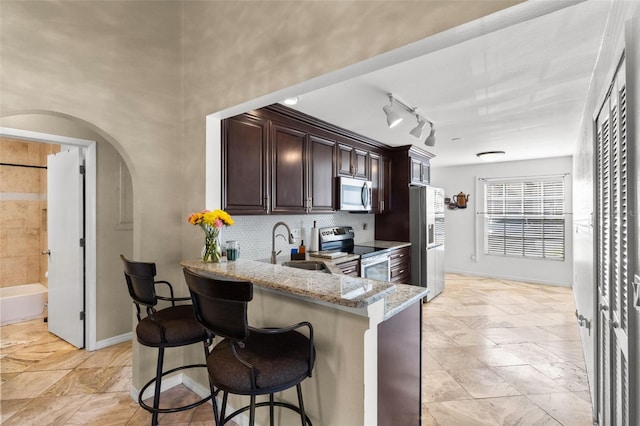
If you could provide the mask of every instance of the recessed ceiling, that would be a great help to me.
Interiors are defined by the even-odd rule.
[[[435,167],[477,163],[481,161],[475,154],[484,151],[506,151],[500,161],[507,161],[572,155],[579,130],[593,69],[598,55],[611,2],[591,0],[515,25],[355,78],[301,95],[295,109],[392,146],[413,144],[436,154],[432,162]],[[421,141],[408,134],[416,124],[416,118],[398,107],[404,118],[403,123],[388,129],[382,107],[388,104],[387,93],[391,93],[420,111],[426,118],[436,124],[436,146],[426,147],[423,140],[429,132],[428,126]]]

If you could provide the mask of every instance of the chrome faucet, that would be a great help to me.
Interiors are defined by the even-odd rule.
[[[275,252],[275,240],[277,236],[282,236],[280,237],[286,238],[281,234],[276,234],[276,230],[278,226],[283,225],[287,229],[288,237],[288,244],[294,244],[295,240],[288,225],[283,222],[278,222],[273,226],[272,235],[272,245],[271,260],[271,264],[276,264],[276,260],[277,256],[281,251]]]

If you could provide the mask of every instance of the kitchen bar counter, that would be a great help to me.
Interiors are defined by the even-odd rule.
[[[390,424],[419,425],[421,413],[422,299],[426,294],[425,288],[352,277],[346,275],[311,271],[240,258],[237,262],[204,263],[199,260],[183,260],[180,265],[203,275],[212,274],[234,279],[248,280],[254,282],[254,297],[249,306],[249,324],[258,327],[284,326],[308,320],[314,327],[314,340],[317,354],[313,375],[302,384],[306,411],[314,425],[383,425]],[[281,424],[299,424],[299,418],[287,410],[277,409]],[[277,400],[293,403],[298,399],[295,391],[285,391],[276,395]],[[257,410],[256,424],[268,424],[268,410]],[[241,397],[230,396],[229,409],[247,404]],[[205,376],[192,378],[199,388],[205,389],[208,385]],[[332,261],[324,260],[333,269]]]
[[[192,270],[197,273],[214,274],[230,278],[251,281],[256,286],[280,292],[286,295],[300,297],[305,300],[333,305],[336,309],[349,308],[351,312],[367,316],[368,312],[367,307],[379,300],[384,300],[384,321],[427,295],[425,288],[402,284],[395,284],[368,279],[352,277],[341,274],[340,270],[333,265],[339,263],[342,258],[330,259],[321,259],[308,256],[307,259],[324,262],[331,273],[326,273],[283,266],[280,264],[288,258],[278,259],[278,264],[272,264],[259,261],[240,259],[234,262],[205,263],[199,260],[188,260],[181,262],[182,266]]]
[[[395,285],[389,283],[315,271],[311,271],[251,260],[240,259],[234,262],[204,263],[200,260],[182,261],[181,265],[198,273],[202,272],[215,274],[235,279],[251,281],[254,285],[279,291],[288,295],[301,296],[311,301],[319,301],[352,308],[365,308],[395,291]]]

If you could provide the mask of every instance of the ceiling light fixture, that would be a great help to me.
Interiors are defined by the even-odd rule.
[[[436,142],[435,136],[436,130],[434,125],[432,124],[434,123],[430,123],[431,125],[431,129],[429,134],[424,143],[428,146],[435,146],[435,142]]]
[[[425,120],[418,114],[416,114],[417,124],[418,122],[417,126],[412,129],[409,133],[413,136],[419,139],[422,137],[423,130],[426,125],[426,120]]]
[[[501,157],[501,156],[505,155],[505,151],[484,151],[486,152],[481,152],[476,154],[477,157],[485,161],[494,161]]]
[[[283,100],[284,104],[292,106],[297,104],[299,99],[298,97],[290,97]]]
[[[432,121],[428,119],[422,114],[419,112],[418,108],[409,106],[407,103],[394,96],[390,93],[386,93],[389,99],[389,105],[384,106],[383,110],[386,114],[388,126],[391,128],[397,125],[402,121],[402,117],[397,112],[393,110],[394,102],[400,105],[408,112],[416,116],[417,124],[409,133],[413,136],[419,139],[422,137],[426,125],[428,122],[431,127],[429,135],[425,140],[425,144],[429,146],[435,146],[435,127]]]
[[[387,119],[388,128],[392,128],[399,124],[403,119],[398,113],[393,110],[393,104],[394,100],[393,96],[389,93],[389,98],[390,104],[383,107],[383,110],[386,115]]]

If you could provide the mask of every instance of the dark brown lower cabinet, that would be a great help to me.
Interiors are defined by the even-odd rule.
[[[337,267],[341,269],[343,274],[355,277],[360,277],[360,262],[357,258],[356,260],[354,260],[342,263],[336,264]]]
[[[394,316],[378,325],[378,426],[412,425],[419,426],[421,422],[421,370],[422,348],[422,302],[418,301]]]
[[[396,283],[411,284],[411,261],[410,257],[411,251],[411,247],[404,247],[392,251],[390,254],[390,281]]]

